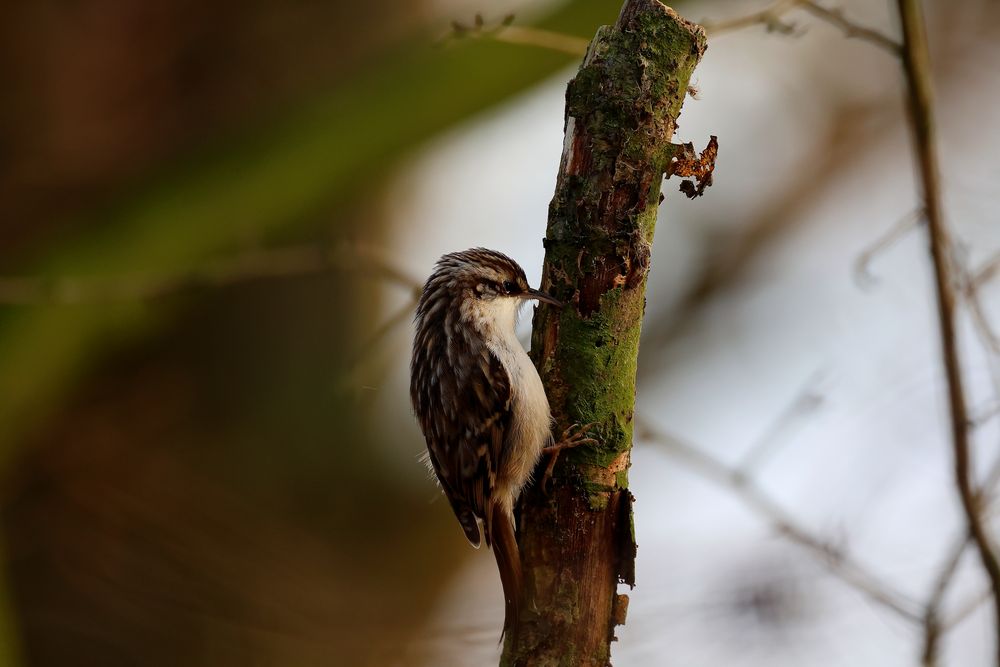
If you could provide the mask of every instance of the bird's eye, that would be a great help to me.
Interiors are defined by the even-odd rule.
[[[515,282],[509,281],[504,281],[502,285],[505,292],[511,294],[519,291],[518,287]]]

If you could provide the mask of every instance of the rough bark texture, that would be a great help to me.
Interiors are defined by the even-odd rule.
[[[579,71],[567,90],[565,141],[555,194],[550,206],[542,287],[568,305],[560,311],[541,306],[535,314],[532,353],[543,378],[559,431],[573,424],[595,424],[590,433],[599,444],[567,451],[558,462],[548,495],[535,486],[521,498],[519,539],[525,570],[525,610],[515,631],[507,635],[501,665],[607,666],[616,625],[624,623],[628,597],[617,593],[618,583],[634,584],[635,546],[627,474],[630,458],[638,344],[645,303],[645,287],[662,180],[675,150],[671,140],[691,74],[707,47],[704,31],[655,0],[627,0],[615,26],[599,28]]]

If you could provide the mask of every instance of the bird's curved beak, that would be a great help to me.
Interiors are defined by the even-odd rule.
[[[537,301],[548,303],[559,308],[563,307],[562,303],[547,293],[543,291],[529,288],[520,294],[520,298],[527,300],[539,300]]]

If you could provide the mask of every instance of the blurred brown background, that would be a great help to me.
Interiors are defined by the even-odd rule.
[[[545,214],[561,143],[562,92],[579,58],[557,50],[449,35],[452,19],[470,26],[481,9],[488,28],[515,11],[516,23],[589,39],[599,24],[612,22],[621,3],[605,0],[478,5],[461,1],[134,2],[8,2],[0,18],[0,450],[3,472],[0,665],[316,665],[491,664],[501,611],[490,558],[469,550],[415,458],[422,445],[409,415],[405,383],[412,292],[440,253],[489,244],[516,255],[537,282]],[[723,459],[780,455],[782,464],[760,472],[774,493],[819,532],[840,536],[897,585],[923,592],[958,525],[950,484],[929,285],[919,231],[873,259],[882,287],[862,291],[851,275],[857,259],[915,203],[897,63],[879,50],[797,13],[790,36],[758,26],[714,37],[698,78],[702,101],[687,100],[679,138],[700,143],[718,133],[722,149],[715,185],[703,201],[685,202],[666,184],[643,352],[639,409]],[[808,557],[776,542],[773,530],[689,475],[655,444],[639,442],[635,470],[640,582],[616,664],[914,664],[918,639],[828,582]],[[991,1],[928,3],[951,208],[970,266],[982,266],[1000,247],[996,226],[998,51],[1000,16]],[[991,405],[996,355],[988,349],[968,355],[975,406]],[[685,2],[676,8],[693,19],[744,15],[767,3]],[[845,3],[850,16],[897,37],[890,3]],[[990,640],[980,618],[952,656],[978,665]],[[995,288],[982,288],[984,307],[999,318]],[[996,427],[986,418],[977,438],[995,445]],[[979,583],[971,566],[959,588],[974,594]]]

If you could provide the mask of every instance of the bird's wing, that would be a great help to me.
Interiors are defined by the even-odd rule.
[[[428,440],[429,458],[469,541],[477,547],[482,541],[477,520],[489,517],[490,501],[503,454],[505,437],[509,431],[513,412],[512,390],[509,375],[498,358],[484,345],[476,345],[463,356],[463,367],[441,375],[435,395],[426,397],[432,402],[440,402],[438,406],[425,406],[431,410],[417,408]]]

